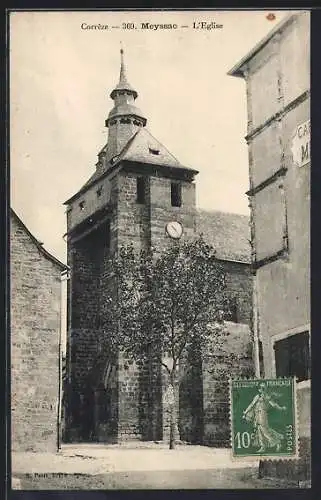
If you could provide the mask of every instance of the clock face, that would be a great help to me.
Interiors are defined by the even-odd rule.
[[[178,239],[182,236],[183,232],[183,228],[181,224],[179,222],[175,221],[170,221],[172,222],[167,223],[166,227],[166,231],[169,236],[174,239]]]

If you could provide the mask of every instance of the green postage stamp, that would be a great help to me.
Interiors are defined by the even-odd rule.
[[[234,458],[251,457],[266,459],[289,459],[298,457],[298,435],[296,409],[296,384],[294,378],[284,378],[280,379],[230,380],[230,399],[231,437],[232,453]]]

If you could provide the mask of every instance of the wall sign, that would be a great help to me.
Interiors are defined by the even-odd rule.
[[[291,148],[293,156],[293,161],[298,167],[302,167],[311,161],[310,154],[310,135],[311,129],[310,120],[306,121],[297,126],[292,139],[292,146]]]

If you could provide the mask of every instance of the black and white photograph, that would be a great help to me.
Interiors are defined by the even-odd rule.
[[[11,488],[19,490],[171,490],[311,488],[310,217],[310,10],[45,10],[8,11],[10,136],[10,360],[10,428]]]

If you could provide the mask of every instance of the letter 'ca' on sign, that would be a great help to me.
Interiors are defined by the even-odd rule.
[[[291,147],[293,158],[294,163],[300,167],[302,167],[311,161],[310,154],[310,135],[311,129],[310,120],[305,121],[297,126],[294,132],[292,139],[292,145]]]

